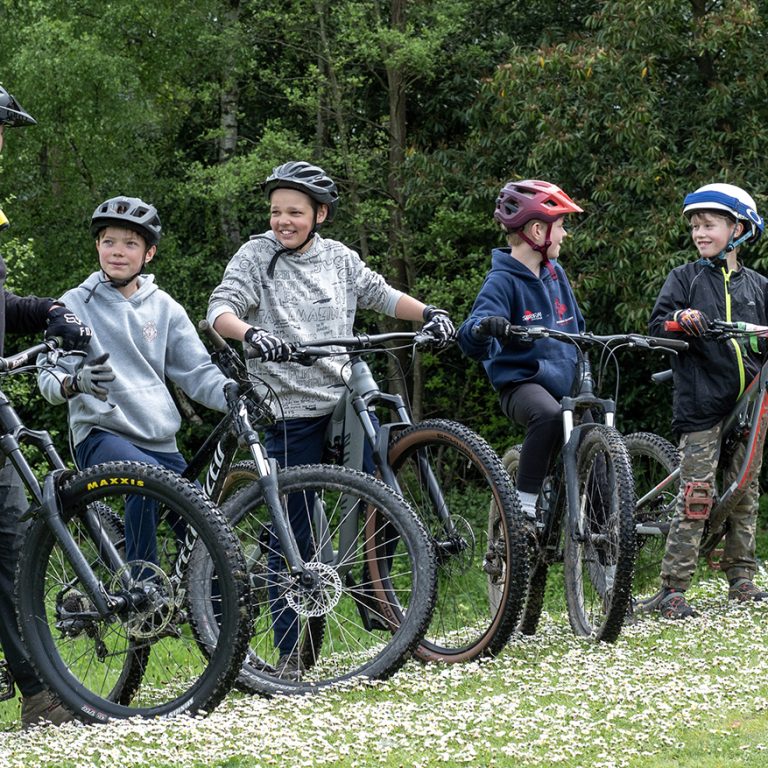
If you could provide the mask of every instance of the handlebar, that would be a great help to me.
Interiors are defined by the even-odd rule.
[[[55,339],[51,338],[12,356],[6,357],[0,357],[0,373],[8,373],[23,367],[34,363],[39,355],[47,353],[58,348],[58,343]]]
[[[560,331],[543,326],[510,326],[507,332],[508,338],[517,337],[524,341],[528,340],[533,341],[543,338],[552,338],[560,341],[573,343],[577,345],[596,345],[605,348],[614,348],[622,345],[644,349],[654,349],[673,352],[687,351],[689,344],[683,340],[649,336],[634,333],[602,335],[590,333],[574,334]]]
[[[334,356],[342,353],[337,349],[327,349],[331,347],[342,348],[347,351],[354,351],[373,350],[391,342],[408,342],[414,346],[431,345],[441,343],[434,336],[421,332],[397,331],[374,334],[359,334],[347,337],[342,337],[318,339],[305,343],[288,343],[291,352],[289,361],[309,365],[317,358]],[[245,345],[244,355],[247,360],[258,356],[255,350]]]
[[[702,335],[709,338],[720,339],[725,339],[748,336],[768,337],[768,326],[759,325],[742,321],[730,322],[719,320],[713,320],[706,331]],[[684,332],[682,326],[676,321],[670,320],[664,322],[664,329],[668,332]]]

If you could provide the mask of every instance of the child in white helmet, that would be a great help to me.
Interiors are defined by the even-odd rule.
[[[752,197],[742,189],[730,184],[719,183],[702,186],[684,199],[683,212],[690,223],[691,237],[700,258],[671,270],[657,298],[648,327],[653,336],[669,335],[664,323],[676,320],[689,342],[689,350],[673,358],[674,387],[672,428],[680,435],[681,464],[680,490],[661,568],[662,589],[646,604],[668,619],[682,619],[698,615],[684,597],[697,563],[702,535],[715,492],[715,474],[718,466],[723,421],[746,386],[759,371],[766,354],[765,342],[744,345],[726,344],[703,336],[711,319],[768,324],[768,279],[747,267],[740,260],[741,245],[758,241],[765,226]],[[729,598],[743,602],[768,600],[768,594],[754,585],[758,485],[755,479],[726,520],[727,530],[721,567],[729,582]],[[743,459],[747,438],[736,447],[725,471],[725,482],[730,483]]]

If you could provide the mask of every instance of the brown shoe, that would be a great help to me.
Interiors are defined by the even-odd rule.
[[[733,581],[730,585],[728,595],[729,599],[741,602],[759,601],[768,600],[768,593],[760,589],[750,580],[746,578],[740,578]]]
[[[74,715],[62,705],[59,699],[49,691],[45,690],[31,696],[22,697],[22,706],[21,711],[22,729],[25,730],[34,726],[58,725],[75,720]]]

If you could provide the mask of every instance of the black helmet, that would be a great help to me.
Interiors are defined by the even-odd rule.
[[[0,85],[0,124],[12,127],[19,127],[36,124],[36,120],[24,110],[11,94]]]
[[[274,168],[271,175],[266,179],[263,186],[268,199],[274,190],[280,188],[296,189],[305,193],[318,203],[328,205],[327,223],[333,220],[338,204],[339,198],[336,186],[332,179],[319,167],[303,161],[292,161]]]
[[[92,215],[90,228],[93,236],[97,237],[100,231],[108,226],[126,227],[140,233],[145,239],[149,246],[157,245],[160,239],[161,231],[161,224],[156,208],[137,198],[119,196],[108,200],[98,206]]]

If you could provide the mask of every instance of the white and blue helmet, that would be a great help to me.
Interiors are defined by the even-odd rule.
[[[694,192],[687,195],[684,200],[683,214],[688,218],[697,211],[723,212],[745,223],[746,228],[745,233],[734,246],[743,242],[754,243],[759,239],[764,230],[764,218],[758,213],[756,204],[752,196],[740,187],[726,183],[713,183],[701,187]]]

